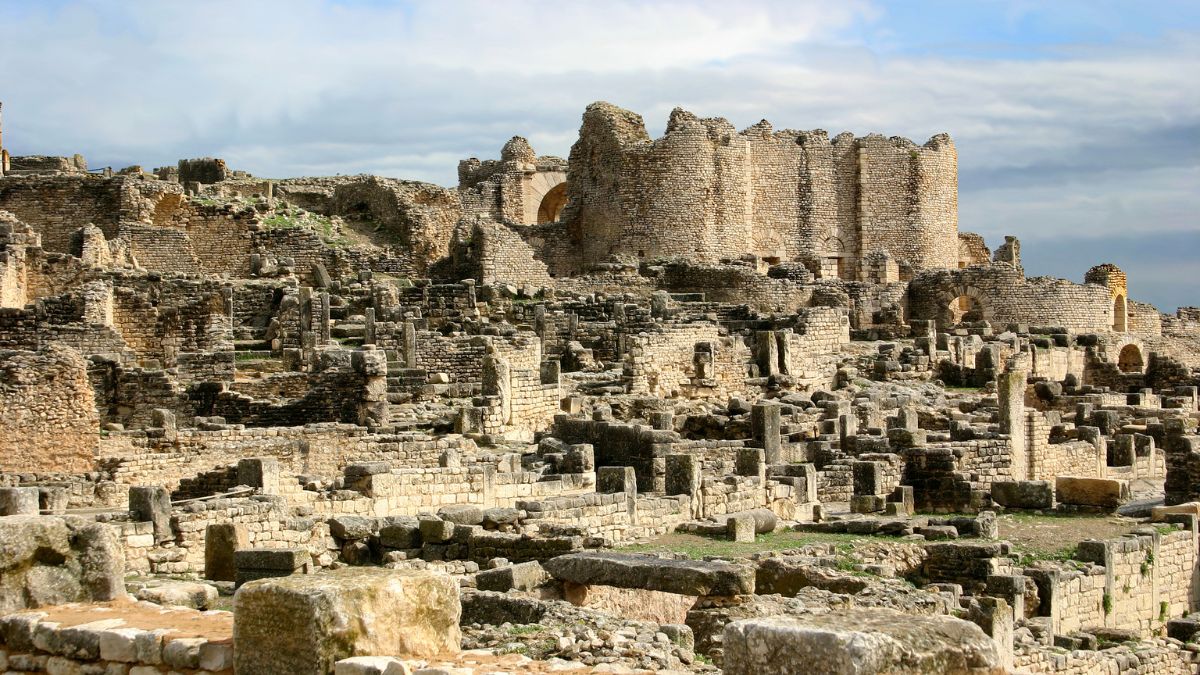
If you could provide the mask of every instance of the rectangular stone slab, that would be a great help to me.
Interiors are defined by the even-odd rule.
[[[623,588],[633,588],[699,596],[730,596],[754,593],[754,572],[749,568],[726,563],[685,560],[669,560],[646,555],[605,552],[580,552],[556,557],[543,563],[544,568],[558,580],[584,585],[605,585]]]

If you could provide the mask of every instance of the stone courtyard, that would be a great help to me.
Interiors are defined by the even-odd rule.
[[[1166,314],[1129,296],[1126,273],[1102,260],[1077,280],[1025,276],[1018,239],[989,243],[959,227],[957,152],[947,133],[918,144],[905,138],[776,129],[765,120],[744,130],[676,108],[656,140],[637,113],[601,101],[588,106],[568,158],[540,155],[518,135],[493,158],[460,161],[457,188],[369,175],[265,179],[209,157],[158,168],[89,169],[85,157],[11,156],[0,145],[0,672],[115,675],[197,673],[362,675],[577,672],[1186,674],[1200,665],[1200,307]]]

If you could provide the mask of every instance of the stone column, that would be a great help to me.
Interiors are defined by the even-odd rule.
[[[751,409],[751,434],[753,439],[761,444],[764,451],[766,463],[772,465],[784,462],[781,432],[781,406],[771,403],[753,405]]]
[[[1018,369],[1012,369],[996,375],[997,396],[999,408],[999,432],[1009,436],[1012,454],[1011,461],[1011,477],[1016,480],[1024,480],[1029,478],[1028,471],[1029,461],[1026,440],[1024,396],[1026,387],[1026,371]]]
[[[174,534],[170,524],[171,510],[171,503],[169,494],[165,488],[160,486],[132,486],[129,492],[129,507],[131,518],[136,522],[152,522],[155,544],[165,543],[174,539]]]

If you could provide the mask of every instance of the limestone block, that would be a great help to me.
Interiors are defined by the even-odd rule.
[[[432,518],[422,518],[419,522],[420,534],[423,541],[427,543],[440,544],[449,542],[453,539],[455,524],[451,521]]]
[[[730,675],[779,675],[796,673],[799,664],[804,664],[804,672],[816,675],[864,675],[874,673],[954,673],[980,675],[1000,675],[1006,671],[997,644],[973,623],[943,615],[924,616],[908,615],[892,610],[871,608],[800,617],[777,617],[748,619],[727,624],[724,631],[724,672]]]
[[[235,668],[238,673],[279,673],[324,675],[332,670],[337,661],[354,656],[424,657],[459,652],[461,637],[459,626],[460,608],[458,585],[449,575],[413,570],[389,570],[373,568],[348,568],[324,574],[260,580],[246,584],[235,596],[234,622]]]
[[[551,579],[550,575],[545,571],[541,564],[535,561],[531,561],[494,569],[481,571],[476,576],[476,586],[479,590],[504,592],[513,589],[524,591],[531,591],[543,585]]]
[[[1056,480],[1056,491],[1057,499],[1060,503],[1109,509],[1114,509],[1130,499],[1130,488],[1127,480],[1058,476]]]
[[[556,579],[582,585],[606,585],[624,588],[633,588],[699,596],[703,595],[726,596],[749,594],[754,593],[754,573],[750,568],[729,563],[685,560],[670,560],[644,555],[606,552],[579,552],[556,557],[544,562],[544,567]]]
[[[182,581],[163,581],[151,584],[136,591],[134,595],[140,600],[168,606],[180,606],[203,610],[210,608],[216,603],[218,596],[217,587],[207,584]]]
[[[236,567],[236,582],[239,587],[249,581],[272,577],[281,577],[296,574],[308,574],[311,570],[312,563],[310,554],[305,549],[277,548],[256,548],[236,551],[234,558]]]
[[[483,523],[484,517],[483,509],[476,505],[464,504],[442,506],[438,511],[438,515],[445,521],[457,524],[470,525],[479,525]]]
[[[996,481],[991,484],[991,494],[994,502],[1007,508],[1020,509],[1048,509],[1054,507],[1054,491],[1049,481]]]
[[[346,540],[359,540],[371,537],[378,529],[376,519],[357,516],[337,516],[328,521],[331,535],[337,539]]]
[[[38,515],[40,507],[39,500],[39,490],[35,487],[12,487],[8,488],[0,488],[0,516]]]
[[[1153,522],[1167,522],[1168,516],[1182,514],[1189,515],[1193,515],[1200,519],[1200,502],[1186,502],[1186,503],[1169,506],[1156,506],[1151,508],[1151,518]]]
[[[235,552],[240,549],[249,548],[248,534],[245,525],[231,523],[216,523],[207,525],[205,533],[205,578],[218,581],[234,581],[236,577]]]
[[[155,543],[164,543],[173,539],[174,535],[171,525],[171,507],[170,496],[166,489],[160,486],[132,486],[129,491],[129,508],[132,519],[136,522],[148,522],[152,524]]]
[[[261,489],[264,494],[276,494],[279,488],[280,474],[278,459],[273,457],[244,458],[238,462],[237,471],[239,484]]]
[[[70,602],[111,600],[124,595],[124,553],[118,542],[114,529],[106,525],[79,520],[47,516],[9,516],[0,518],[0,576],[0,614],[26,608]]]
[[[751,515],[735,515],[727,519],[727,531],[730,539],[735,542],[744,543],[753,543],[755,540],[755,518]]]

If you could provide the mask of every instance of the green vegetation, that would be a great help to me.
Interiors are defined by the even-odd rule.
[[[1161,601],[1160,603],[1158,619],[1160,622],[1164,623],[1168,620],[1169,616],[1169,603],[1166,601]]]
[[[1110,593],[1104,593],[1102,600],[1102,605],[1104,613],[1106,616],[1111,614],[1113,610],[1113,599]]]

